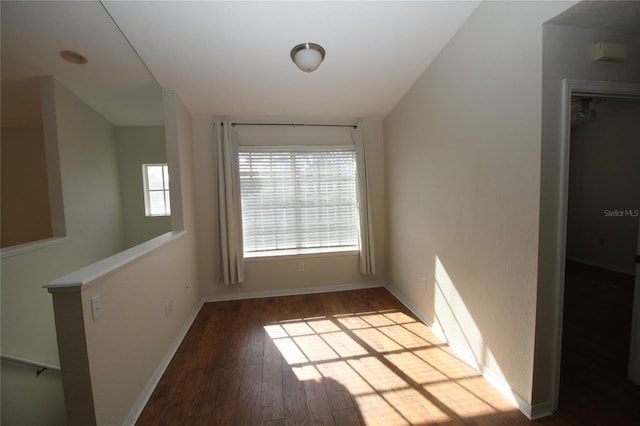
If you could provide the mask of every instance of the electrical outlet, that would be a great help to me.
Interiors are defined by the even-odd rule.
[[[165,314],[166,318],[169,318],[173,310],[173,307],[172,300],[170,300],[165,303]]]
[[[93,321],[96,321],[102,314],[101,298],[100,294],[97,294],[91,297],[91,304]]]
[[[304,263],[299,263],[298,266],[298,271],[300,272],[304,272],[305,268]]]
[[[425,290],[427,290],[429,289],[428,285],[428,281],[426,277],[422,277],[421,279],[422,285]]]

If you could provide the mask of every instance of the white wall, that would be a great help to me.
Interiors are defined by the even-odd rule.
[[[173,200],[178,208],[182,222],[176,231],[159,237],[144,245],[150,249],[139,254],[140,246],[79,271],[52,284],[57,329],[68,419],[70,425],[119,425],[132,423],[143,406],[177,346],[181,337],[199,309],[201,298],[196,266],[195,211],[191,125],[189,112],[174,93],[165,93],[166,129],[169,162],[173,172]],[[102,315],[95,320],[92,315],[91,298],[97,295],[101,298]],[[172,307],[168,314],[165,308],[169,301]],[[97,271],[98,265],[104,272]]]
[[[82,294],[87,338],[88,355],[90,360],[94,399],[98,424],[121,424],[146,386],[178,335],[200,306],[200,293],[196,267],[196,233],[194,215],[195,198],[194,193],[191,115],[174,93],[165,93],[167,144],[172,147],[169,161],[174,165],[176,187],[173,193],[181,202],[185,234],[97,283]],[[101,293],[105,312],[99,321],[92,322],[90,311],[90,297],[96,293]],[[165,303],[170,300],[173,305],[173,311],[169,317],[165,317]]]
[[[116,134],[119,172],[124,226],[125,247],[129,248],[162,234],[171,230],[171,218],[167,216],[146,216],[145,209],[143,185],[142,164],[167,163],[167,157],[164,130],[163,126],[137,126],[135,127],[116,127]]]
[[[563,2],[483,2],[384,121],[384,131],[387,221],[387,282],[422,315],[441,329],[458,349],[467,353],[488,376],[511,392],[525,413],[531,414],[537,273],[541,91],[542,23],[569,6]]]
[[[543,37],[542,138],[541,165],[539,258],[538,277],[534,402],[545,405],[557,398],[556,390],[559,368],[557,356],[560,343],[559,339],[561,320],[559,314],[562,304],[562,297],[558,290],[563,287],[558,272],[564,270],[563,265],[565,253],[560,253],[558,239],[562,237],[560,219],[560,185],[564,177],[561,172],[563,157],[561,139],[562,79],[628,82],[640,82],[640,41],[638,37],[617,33],[588,30],[545,24]],[[629,55],[625,63],[592,62],[591,49],[593,44],[602,41],[626,44]]]
[[[1,270],[2,300],[2,352],[8,354],[55,365],[59,363],[51,296],[41,287],[47,282],[80,267],[120,251],[123,245],[123,234],[115,143],[115,131],[112,125],[83,102],[56,80],[50,78],[43,81],[44,95],[49,96],[43,104],[44,113],[48,118],[45,122],[45,138],[56,138],[58,146],[67,234],[67,239],[57,244],[6,257],[3,250]],[[59,377],[53,378],[54,372],[41,380],[33,380],[34,370],[2,362],[2,424],[65,424]],[[47,128],[48,119],[53,119],[53,128]]]
[[[363,121],[368,170],[370,174],[370,186],[376,256],[376,274],[372,276],[361,276],[358,271],[358,255],[340,255],[289,257],[266,260],[253,260],[245,262],[245,282],[237,285],[223,286],[219,271],[219,242],[218,229],[216,159],[214,139],[214,117],[200,117],[194,120],[194,141],[198,229],[198,250],[199,270],[202,281],[205,298],[210,300],[296,292],[312,289],[353,285],[367,285],[384,281],[385,274],[384,215],[384,177],[382,131],[382,123],[378,121]],[[302,261],[305,265],[305,272],[298,272],[298,265]]]
[[[640,209],[640,137],[640,105],[608,100],[597,104],[597,117],[572,127],[571,134],[569,197],[567,224],[567,258],[584,263],[634,275],[637,232]]]

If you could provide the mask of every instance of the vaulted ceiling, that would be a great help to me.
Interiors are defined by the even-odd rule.
[[[392,2],[210,2],[104,2],[108,10],[162,86],[179,91],[192,113],[240,116],[296,116],[320,118],[368,117],[381,118],[388,113],[465,21],[479,2],[458,1]],[[297,69],[290,58],[290,49],[302,42],[319,42],[327,51],[325,60],[317,71],[307,74]]]
[[[63,2],[2,1],[2,89],[11,105],[21,105],[17,114],[37,102],[37,76],[48,74],[55,76],[104,116],[117,125],[148,124],[162,119],[158,107],[140,108],[158,96],[156,81],[165,89],[177,90],[193,115],[221,115],[237,117],[300,117],[318,119],[382,118],[388,113],[475,9],[479,2],[455,1],[396,2],[366,2],[110,1]],[[297,44],[310,41],[321,44],[327,51],[325,60],[317,71],[307,74],[297,69],[290,58],[290,50]],[[65,63],[57,54],[63,49],[73,49],[87,56],[89,63],[81,66]],[[3,108],[3,123],[26,121],[37,122],[38,117],[20,117]]]
[[[177,91],[192,114],[253,118],[302,118],[323,119],[384,118],[479,5],[479,1],[316,1],[93,1],[0,1],[2,25],[2,125],[38,125],[40,118],[33,106],[40,103],[36,76],[53,75],[104,116],[117,126],[162,123],[161,87]],[[639,33],[640,1],[583,1],[552,20],[552,24]],[[317,42],[327,50],[326,59],[314,73],[300,72],[290,59],[290,50],[301,42]],[[73,49],[89,57],[88,65],[73,65],[65,62],[57,55],[63,49]]]

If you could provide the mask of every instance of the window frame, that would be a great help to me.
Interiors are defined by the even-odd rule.
[[[332,152],[345,151],[352,152],[354,156],[353,161],[354,170],[353,175],[353,182],[355,186],[354,205],[356,212],[353,225],[356,233],[354,244],[347,246],[316,247],[281,249],[247,252],[247,248],[243,245],[243,252],[244,258],[250,261],[256,261],[278,259],[295,256],[304,257],[318,257],[340,255],[353,255],[359,253],[360,236],[359,209],[359,193],[356,146],[352,144],[329,145],[317,144],[311,145],[238,145],[238,173],[240,176],[240,157],[242,153],[261,152],[266,152],[270,153],[279,152],[287,153],[322,152]],[[239,183],[240,203],[243,204],[242,195],[242,178]],[[243,244],[245,226],[243,216],[241,222],[243,233]]]
[[[171,216],[170,193],[170,183],[169,181],[170,177],[168,173],[168,163],[147,163],[142,164],[143,184],[145,215],[147,217],[166,217]],[[162,189],[150,189],[149,186],[148,167],[157,167],[162,166],[162,172],[163,176],[162,183]],[[152,213],[151,204],[151,199],[150,194],[153,192],[163,192],[164,208],[164,212],[159,214]]]

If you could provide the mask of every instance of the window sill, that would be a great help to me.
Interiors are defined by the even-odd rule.
[[[278,260],[288,260],[296,258],[330,257],[339,256],[351,256],[359,254],[359,250],[351,248],[342,250],[334,248],[330,248],[325,251],[316,249],[310,250],[293,250],[274,252],[275,251],[265,252],[258,255],[254,254],[244,257],[245,262],[267,261]]]

